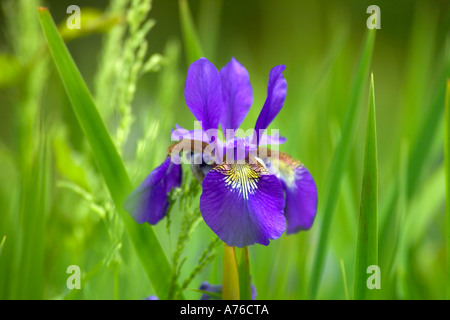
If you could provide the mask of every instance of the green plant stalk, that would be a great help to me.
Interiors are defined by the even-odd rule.
[[[189,64],[193,63],[196,60],[204,56],[203,50],[196,30],[194,24],[187,0],[179,0],[179,11],[180,15],[181,29],[185,46],[186,56],[187,60]]]
[[[21,204],[21,226],[23,231],[22,246],[20,264],[20,276],[18,280],[19,285],[17,287],[19,299],[44,299],[44,284],[43,275],[44,271],[45,241],[44,241],[46,229],[45,217],[48,215],[48,210],[49,186],[51,167],[50,161],[51,157],[45,132],[41,132],[41,134],[37,139],[37,150],[32,165],[29,169],[29,174],[22,178],[24,185]]]
[[[223,272],[222,295],[222,300],[240,300],[240,289],[239,278],[235,247],[231,247],[225,244],[224,258],[223,263]]]
[[[147,224],[138,225],[123,208],[123,201],[132,190],[132,186],[124,166],[100,115],[90,93],[69,52],[58,32],[54,22],[48,10],[42,7],[38,9],[40,22],[52,56],[57,68],[79,123],[91,147],[93,154],[119,215],[123,221],[134,248],[149,279],[157,295],[162,299],[168,296],[172,269],[151,226]]]
[[[450,79],[447,79],[446,89],[445,108],[445,140],[444,147],[445,169],[446,193],[446,246],[447,266],[446,270],[447,280],[447,288],[446,292],[447,296],[447,299],[450,299],[450,157],[450,109]]]
[[[378,177],[377,154],[376,123],[375,104],[373,75],[372,73],[370,88],[369,108],[367,124],[365,154],[363,180],[361,195],[361,201],[356,258],[355,267],[354,298],[358,300],[372,298],[374,297],[374,289],[368,289],[366,284],[367,278],[367,268],[372,265],[378,265],[378,230],[377,225],[378,203]]]
[[[0,258],[1,256],[4,244],[6,240],[6,236],[7,235],[3,236],[2,241],[0,243]]]
[[[248,247],[245,247],[240,250],[240,259],[238,267],[239,275],[239,282],[240,300],[252,300],[251,291],[251,282],[249,264],[249,258]]]
[[[408,203],[418,198],[422,197],[422,193],[417,192],[424,184],[426,180],[422,181],[419,185],[417,178],[412,176],[422,173],[427,163],[430,159],[429,155],[432,153],[432,143],[438,134],[443,112],[445,101],[445,77],[441,77],[443,81],[440,81],[430,104],[428,112],[416,138],[410,141],[410,150],[407,163],[408,171],[406,190],[406,200]],[[397,200],[400,197],[399,184],[396,179],[388,188],[383,191],[383,196],[380,202],[379,215],[379,263],[392,270],[389,260],[392,262],[391,255],[394,251],[392,247],[390,236],[395,232],[394,228],[396,216],[390,213],[395,212]],[[425,230],[426,226],[413,222],[419,230]],[[409,220],[413,219],[409,214],[405,219],[407,226]],[[417,239],[417,235],[413,235],[413,239]]]
[[[343,281],[345,297],[346,300],[350,300],[349,298],[349,294],[348,289],[347,280],[345,268],[344,262],[341,258],[340,262],[341,272]]]
[[[407,142],[403,140],[401,147],[400,154],[399,182],[397,206],[396,214],[397,214],[395,227],[397,235],[397,241],[392,270],[395,272],[396,290],[396,298],[405,299],[407,291],[406,286],[407,258],[407,254],[408,246],[406,242],[407,238],[405,237],[407,229],[406,216],[408,203],[407,199],[408,181],[408,155],[409,151]]]
[[[369,71],[370,63],[375,40],[375,30],[369,30],[364,45],[363,50],[357,68],[356,76],[352,84],[350,98],[340,140],[336,149],[331,166],[329,177],[330,177],[327,187],[322,207],[317,216],[323,215],[318,246],[314,260],[310,286],[310,298],[315,299],[317,295],[328,246],[328,237],[339,193],[341,179],[348,160],[351,148],[351,144],[356,125],[356,119],[358,108]]]

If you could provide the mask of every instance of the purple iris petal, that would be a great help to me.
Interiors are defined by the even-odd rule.
[[[169,156],[159,167],[155,168],[126,200],[124,204],[124,208],[129,211],[133,218],[139,223],[147,222],[153,225],[157,223],[166,215],[169,204],[168,195],[172,188],[180,187],[182,176],[181,165],[172,163]]]
[[[222,84],[222,87],[224,106],[221,116],[220,122],[224,133],[226,133],[226,129],[231,129],[236,130],[241,124],[248,112],[253,102],[252,87],[249,80],[249,76],[247,70],[233,57],[230,62],[220,70],[220,76]]]
[[[280,152],[277,159],[272,159],[269,161],[266,159],[262,159],[266,165],[267,169],[279,178],[285,191],[286,199],[285,215],[287,222],[287,234],[295,233],[301,230],[306,230],[310,229],[316,216],[318,199],[316,186],[313,178],[309,171],[302,164],[285,153]]]
[[[176,129],[172,130],[171,137],[172,141],[176,141],[184,139],[200,141],[208,143],[211,143],[210,138],[204,130],[200,129],[189,130],[185,129],[177,124],[176,125]],[[217,136],[217,133],[214,135]]]
[[[283,144],[286,142],[286,138],[281,136],[278,134],[271,136],[264,134],[260,137],[259,144],[260,145],[276,145]]]
[[[199,289],[200,290],[218,294],[222,294],[222,285],[212,285],[205,281],[201,285]],[[251,300],[256,300],[257,292],[255,287],[252,282],[251,285]],[[202,295],[201,300],[208,300],[212,299],[215,300],[220,299],[217,297],[212,295],[208,295],[206,293]]]
[[[210,292],[216,294],[221,294],[222,292],[222,285],[212,285],[205,281],[206,282],[203,282],[199,288],[199,290]],[[221,298],[219,298],[214,295],[210,295],[205,293],[205,294],[202,295],[200,300],[210,300],[210,299],[214,300],[218,300]]]
[[[198,121],[202,122],[202,127],[204,131],[211,129],[217,129],[218,127],[223,107],[223,100],[220,76],[214,65],[205,58],[202,58],[192,63],[189,68],[185,85],[185,100],[187,105]]]
[[[244,247],[256,243],[268,245],[270,239],[278,239],[286,228],[286,222],[283,213],[285,202],[282,186],[276,176],[272,175],[259,164],[223,164],[217,166],[208,173],[202,182],[203,190],[200,200],[200,210],[206,223],[219,237],[223,241],[230,246]]]
[[[259,144],[259,146],[266,145],[276,145],[283,144],[286,142],[286,138],[281,136],[278,133],[272,136],[271,136],[264,134],[259,138],[259,143],[257,146],[254,142],[254,136],[248,136],[243,138],[245,142],[250,148],[251,149],[257,149]]]
[[[273,68],[270,72],[269,77],[269,81],[267,91],[267,97],[262,109],[256,122],[255,127],[256,137],[256,141],[259,142],[260,138],[260,130],[263,131],[267,128],[279,112],[283,106],[285,99],[286,95],[287,85],[282,73],[286,67],[283,65],[280,65]]]

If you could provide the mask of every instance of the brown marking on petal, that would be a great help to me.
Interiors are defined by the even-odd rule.
[[[263,161],[267,158],[278,159],[291,168],[294,169],[300,166],[303,166],[301,162],[295,159],[288,154],[284,152],[281,152],[276,150],[272,150],[268,148],[264,147],[259,147],[257,151],[257,156],[261,158]]]
[[[174,148],[177,147],[181,150],[184,151],[203,153],[206,147],[209,145],[205,142],[197,140],[183,139],[180,141],[175,143],[168,147],[167,152],[167,153],[170,157]]]

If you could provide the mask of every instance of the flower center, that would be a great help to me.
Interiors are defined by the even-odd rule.
[[[257,188],[257,182],[261,175],[259,168],[250,164],[237,164],[231,165],[227,164],[223,164],[216,167],[215,170],[221,171],[222,174],[224,174],[224,181],[226,185],[236,192],[246,200],[248,199],[248,195],[254,193]]]

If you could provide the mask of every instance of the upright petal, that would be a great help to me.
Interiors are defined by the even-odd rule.
[[[316,215],[318,198],[316,186],[313,178],[309,171],[302,164],[285,153],[279,152],[278,157],[273,156],[271,160],[266,159],[262,159],[268,170],[279,178],[285,191],[286,199],[286,204],[284,212],[288,224],[287,229],[287,234],[295,233],[301,230],[307,230],[311,228],[313,224]]]
[[[283,212],[285,203],[283,190],[279,181],[275,176],[271,174],[260,164],[222,164],[212,169],[205,177],[202,184],[203,190],[200,200],[200,210],[206,223],[219,237],[223,241],[230,246],[243,247],[257,243],[268,246],[270,239],[275,239],[281,236],[287,226]]]
[[[191,112],[193,113],[197,120],[201,122],[203,130],[216,129],[218,128],[219,123],[223,107],[223,100],[220,76],[214,65],[205,58],[202,58],[192,63],[189,68],[185,85],[185,100]]]
[[[225,134],[226,129],[231,129],[236,130],[241,124],[248,112],[253,102],[252,86],[251,86],[247,70],[233,57],[228,64],[220,70],[220,76],[222,84],[224,107],[222,111],[220,123]]]
[[[168,195],[172,189],[180,186],[182,177],[181,165],[172,163],[169,156],[159,167],[155,168],[137,188],[126,200],[124,204],[124,207],[138,223],[142,223],[147,222],[153,225],[157,223],[166,215],[169,204]]]
[[[283,106],[286,97],[287,85],[282,73],[285,69],[285,65],[280,65],[273,68],[270,72],[269,77],[269,81],[267,91],[267,97],[259,116],[256,122],[255,127],[255,135],[256,143],[259,143],[261,131],[259,130],[263,131],[267,128],[279,112]]]

